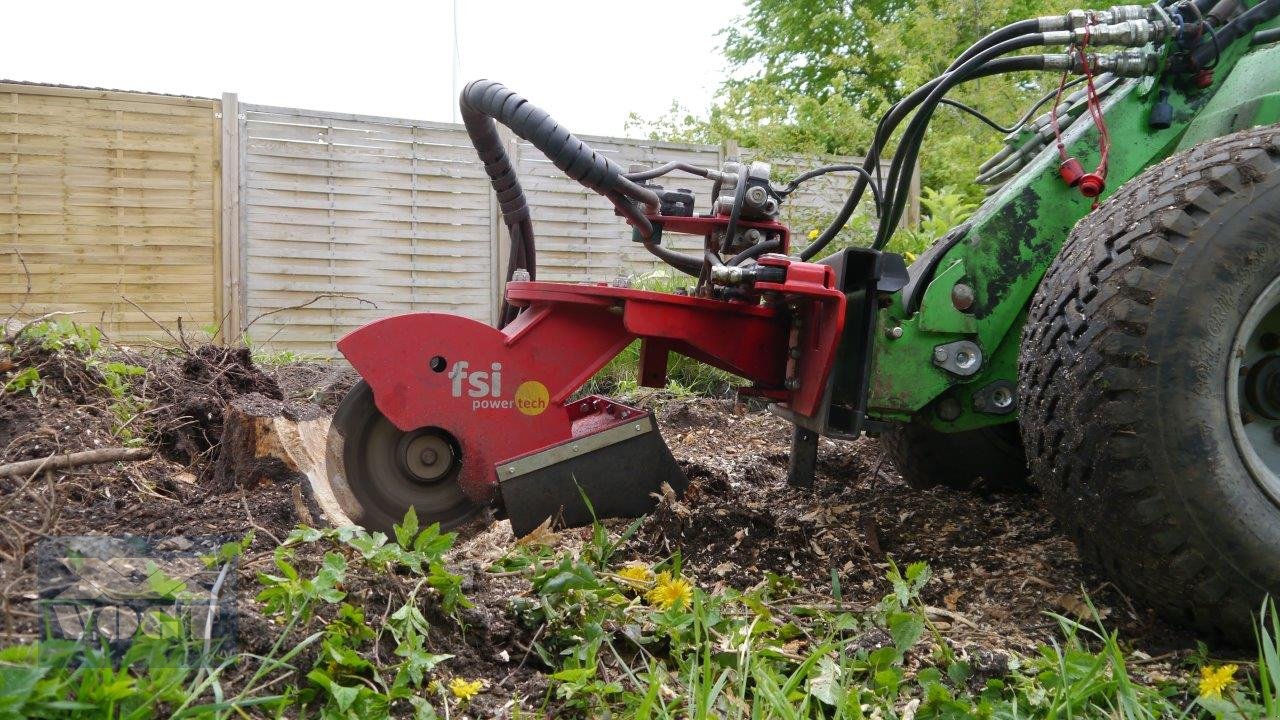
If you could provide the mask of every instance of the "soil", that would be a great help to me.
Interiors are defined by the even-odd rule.
[[[831,603],[837,581],[842,601],[853,607],[876,602],[890,591],[883,577],[891,562],[927,561],[936,577],[923,594],[950,642],[977,657],[1000,657],[1008,651],[1028,652],[1057,635],[1058,622],[1045,613],[1086,616],[1085,595],[1152,671],[1167,673],[1196,646],[1194,639],[1131,603],[1109,583],[1084,569],[1073,545],[1059,534],[1036,495],[1027,493],[977,495],[947,489],[915,490],[902,483],[875,440],[821,441],[816,484],[796,489],[785,483],[790,427],[777,417],[720,399],[668,399],[657,406],[663,434],[691,483],[685,498],[666,501],[644,522],[626,552],[651,563],[680,551],[687,572],[704,588],[754,586],[769,572],[794,579],[818,601]],[[271,569],[271,551],[298,523],[312,520],[290,472],[254,488],[209,483],[227,403],[293,408],[294,413],[330,412],[357,379],[350,370],[315,362],[261,370],[246,351],[204,347],[185,352],[132,358],[148,368],[144,392],[154,408],[144,439],[158,450],[146,461],[77,468],[30,478],[0,478],[0,574],[4,643],[29,639],[36,632],[34,546],[42,536],[89,534],[242,536],[251,529],[256,536],[240,563],[237,585],[240,650],[263,653],[275,641],[279,627],[260,613],[256,573]],[[428,641],[433,652],[454,654],[449,673],[489,679],[489,688],[472,702],[473,715],[510,714],[510,697],[527,697],[526,709],[536,708],[546,693],[547,679],[529,659],[530,631],[513,623],[508,613],[511,599],[530,590],[524,578],[486,571],[513,543],[508,522],[480,522],[463,530],[449,558],[475,608],[466,612],[467,630],[443,619]],[[68,372],[52,378],[38,395],[0,393],[0,463],[119,443],[109,399],[90,379]],[[388,578],[356,576],[347,585],[351,595],[368,599],[370,618],[385,609]],[[305,545],[297,558],[304,571],[320,561]],[[573,545],[583,532],[560,532],[561,542]]]

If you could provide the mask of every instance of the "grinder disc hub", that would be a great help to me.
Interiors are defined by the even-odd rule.
[[[400,442],[403,466],[404,470],[412,477],[423,482],[436,482],[449,475],[456,469],[456,457],[451,442],[438,430],[429,429],[405,434]]]

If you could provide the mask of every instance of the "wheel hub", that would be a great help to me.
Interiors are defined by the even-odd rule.
[[[1243,462],[1254,480],[1276,503],[1280,505],[1280,278],[1276,278],[1256,299],[1244,317],[1237,331],[1228,367],[1227,382],[1228,415],[1234,440]]]

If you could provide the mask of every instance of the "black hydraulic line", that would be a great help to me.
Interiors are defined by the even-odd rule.
[[[881,201],[881,194],[879,186],[870,173],[862,166],[851,164],[836,164],[817,168],[803,173],[795,178],[782,189],[774,189],[775,194],[785,197],[796,190],[802,183],[819,176],[835,172],[856,172],[863,176],[868,182],[873,195],[877,213],[879,213]]]
[[[729,259],[725,264],[732,266],[740,265],[748,260],[769,252],[773,252],[781,248],[781,242],[778,240],[768,240],[756,244],[746,249]]]
[[[880,219],[874,249],[882,249],[890,238],[905,208],[907,189],[911,179],[909,170],[903,169],[913,167],[918,157],[924,133],[941,98],[954,86],[973,78],[982,66],[1001,55],[1044,43],[1044,34],[1034,34],[1006,41],[982,51],[968,60],[954,71],[946,75],[932,88],[915,113],[903,136],[899,150],[895,153],[886,190],[885,201],[888,210]]]
[[[1047,29],[1061,30],[1066,28],[1066,21],[1063,17],[1062,27],[1044,28],[1039,19],[1022,20],[1002,27],[990,33],[972,45],[953,61],[946,72],[953,71],[979,53],[998,44],[1021,36],[1043,32]]]
[[[1183,71],[1202,69],[1219,54],[1222,48],[1226,48],[1240,38],[1249,34],[1260,24],[1280,15],[1280,0],[1262,0],[1211,34],[1208,42],[1204,43],[1192,50],[1186,61],[1186,67],[1177,68]]]
[[[658,167],[624,174],[623,177],[633,181],[641,182],[663,176],[677,170],[683,171],[697,176],[706,178],[710,176],[711,169],[700,167],[685,162],[673,161]]]
[[[633,204],[638,201],[655,210],[660,202],[657,194],[624,177],[621,167],[605,156],[597,153],[540,109],[501,84],[490,80],[477,80],[468,84],[461,93],[459,101],[463,123],[489,177],[497,197],[502,216],[512,240],[507,273],[508,280],[518,268],[526,268],[531,278],[536,277],[536,252],[531,217],[524,192],[497,131],[497,122],[504,124],[518,136],[533,144],[569,177],[610,199],[620,213],[634,221],[643,238],[651,237],[653,228]],[[505,324],[515,313],[505,300],[500,315],[500,323]]]
[[[1016,126],[1009,128],[1002,126],[991,118],[975,108],[959,101],[954,100],[947,98],[940,99],[941,104],[956,108],[977,119],[992,129],[1007,135],[1016,132],[1020,126]]]
[[[1280,41],[1280,28],[1273,28],[1256,33],[1251,40],[1251,45],[1256,46]]]
[[[864,162],[863,168],[868,171],[868,175],[859,177],[837,216],[812,243],[799,253],[799,257],[804,260],[812,258],[834,239],[850,218],[870,182],[869,173],[879,168],[879,155],[889,136],[905,116],[922,102],[932,88],[936,87],[947,76],[943,75],[930,81],[893,106],[880,121],[875,138]],[[966,79],[970,80],[988,76],[1013,72],[1043,70],[1045,66],[1045,55],[1027,55],[990,60],[971,73]]]
[[[745,198],[748,175],[748,167],[745,163],[741,163],[737,174],[735,190],[729,218],[725,231],[725,246],[731,246],[740,220],[741,213]]]

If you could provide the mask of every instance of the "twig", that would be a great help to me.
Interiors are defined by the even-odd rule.
[[[253,517],[248,504],[246,495],[242,489],[240,494],[243,506],[246,512],[247,518],[251,527],[262,532],[273,540],[277,546],[282,545],[284,542],[266,528],[256,523]]]
[[[22,461],[0,465],[0,477],[34,474],[42,470],[52,470],[119,461],[133,461],[146,459],[152,456],[152,450],[145,448],[117,448],[104,448],[49,456],[44,458]]]
[[[16,247],[12,250],[16,255],[22,267],[25,277],[26,288],[21,302],[15,310],[10,315],[6,317],[3,323],[0,323],[0,329],[7,331],[8,325],[25,307],[31,294],[32,290],[31,274],[22,254]]]
[[[178,346],[188,350],[190,349],[184,341],[175,335],[166,327],[158,321],[140,306],[127,297],[122,295],[121,298],[144,315],[149,320],[159,328],[175,342]]]
[[[339,298],[355,300],[372,306],[373,308],[378,309],[378,305],[372,301],[353,295],[342,293],[323,293],[314,297],[307,302],[296,305],[279,308],[261,314],[252,319],[243,329],[243,332],[247,332],[258,320],[277,313],[305,308],[325,298]]]

